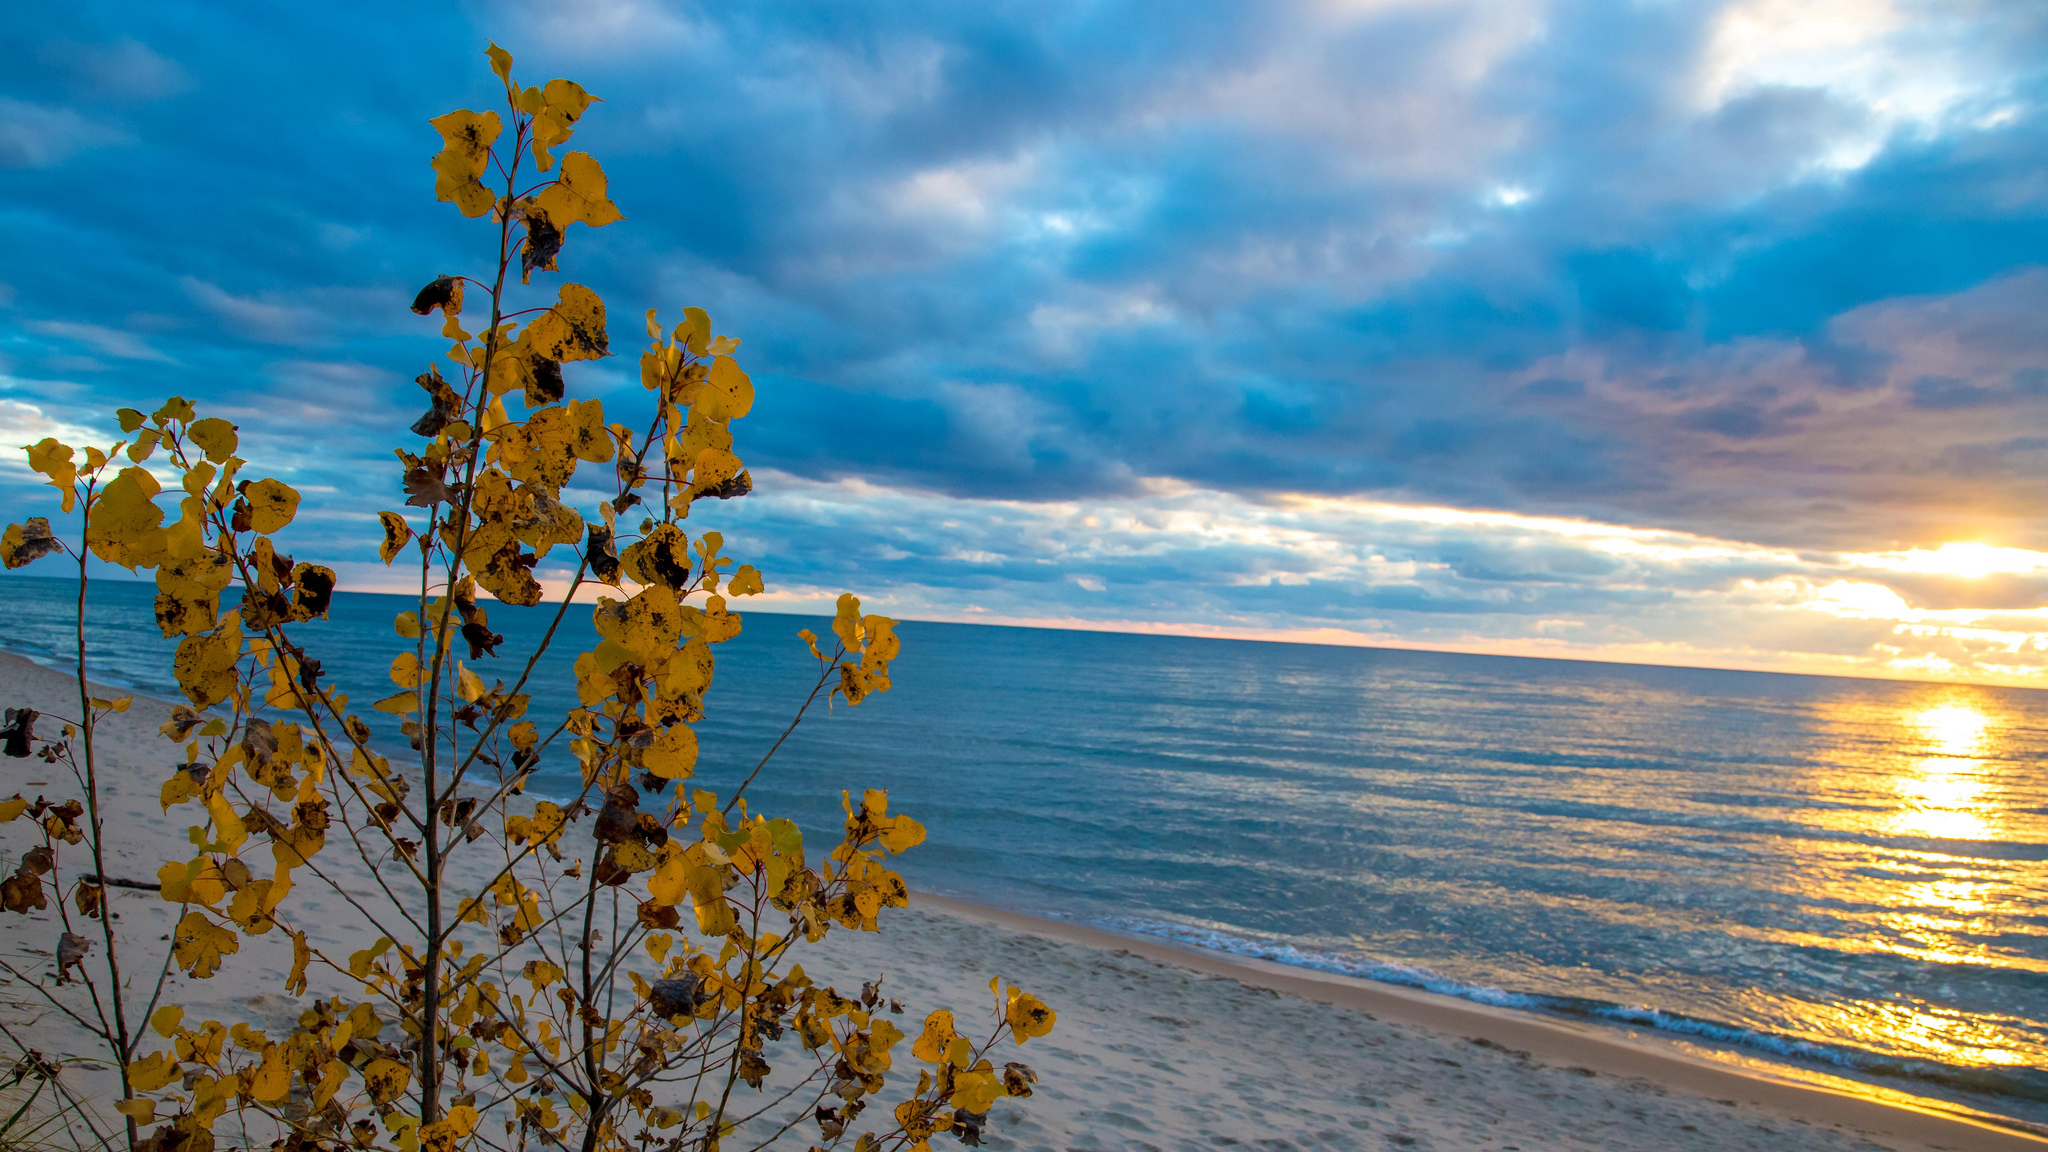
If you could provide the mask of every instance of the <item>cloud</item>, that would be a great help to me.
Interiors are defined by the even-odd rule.
[[[35,333],[89,346],[104,354],[122,359],[165,363],[172,362],[171,358],[134,333],[83,322],[50,320],[28,321],[23,327]]]
[[[183,92],[194,86],[191,76],[178,63],[152,50],[149,46],[129,37],[106,43],[78,43],[59,41],[43,44],[37,54],[41,60],[69,71],[77,87],[87,94],[120,99],[157,99]]]
[[[385,434],[419,414],[413,377],[446,346],[404,303],[432,275],[477,269],[496,239],[431,197],[429,116],[495,99],[478,53],[487,34],[514,50],[524,79],[570,74],[601,95],[576,140],[603,160],[626,223],[570,236],[563,276],[605,292],[628,350],[643,307],[705,306],[735,336],[760,391],[741,454],[803,498],[750,505],[791,519],[758,541],[765,561],[804,580],[894,587],[904,603],[1025,618],[1311,631],[1429,643],[1578,645],[1575,651],[1759,652],[1810,644],[1820,661],[1865,661],[1896,627],[1952,629],[1937,656],[1964,668],[1955,619],[1833,613],[1880,588],[1908,613],[2024,609],[2033,578],[1871,572],[1796,559],[1984,542],[2048,551],[2048,407],[2048,183],[2048,10],[2017,0],[1940,10],[1898,0],[1740,0],[1692,5],[1510,3],[969,7],[922,2],[868,10],[790,0],[736,9],[610,0],[494,9],[488,28],[456,8],[297,9],[273,22],[234,13],[40,7],[0,49],[0,150],[17,216],[0,346],[24,397],[42,389],[103,410],[183,392],[219,406],[320,495],[317,545],[364,557],[341,533],[394,499]],[[1742,561],[1652,562],[1526,527],[1525,521],[1599,523],[1745,550]],[[571,391],[622,409],[638,395],[627,357],[569,368]],[[1522,527],[1448,527],[1366,507],[1500,513]],[[801,525],[864,566],[817,566]]]
[[[53,167],[86,150],[125,142],[127,138],[123,132],[93,120],[70,108],[48,106],[0,96],[0,168],[28,169]]]

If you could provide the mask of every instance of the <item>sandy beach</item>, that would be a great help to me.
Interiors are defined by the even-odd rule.
[[[804,963],[814,974],[856,982],[883,972],[885,990],[920,1011],[946,1005],[966,1016],[983,1002],[992,974],[1025,984],[1060,1013],[1056,1032],[1018,1052],[1042,1077],[1035,1099],[997,1105],[986,1146],[1001,1149],[1170,1149],[1249,1146],[1271,1149],[1826,1149],[1969,1150],[2048,1149],[2048,1140],[1963,1118],[1738,1069],[1615,1030],[1487,1008],[1434,995],[1124,937],[919,894],[908,911],[884,918],[884,938],[837,931]],[[184,811],[160,812],[156,791],[173,751],[156,733],[167,707],[141,698],[103,728],[102,774],[110,824],[120,828],[108,867],[110,877],[148,880],[165,861],[186,856]],[[166,1000],[218,1019],[280,1020],[292,1008],[280,990],[291,955],[287,941],[249,938],[210,981],[173,976]],[[0,1021],[23,1043],[49,1053],[94,1057],[91,1041],[20,980],[0,972]],[[0,703],[63,715],[76,711],[74,681],[17,657],[0,655]],[[0,957],[32,978],[48,981],[58,927],[52,912],[6,919]],[[114,899],[120,930],[139,955],[152,956],[174,909],[149,892],[119,889]],[[0,795],[68,797],[77,790],[59,770],[33,759],[0,759]],[[110,1117],[110,1077],[76,1067],[66,1080]],[[8,868],[32,842],[25,822],[0,826],[0,848]],[[295,899],[303,924],[320,925],[323,894],[310,885]],[[783,1140],[799,1150],[818,1138],[806,1125]],[[331,926],[324,944],[353,949]]]

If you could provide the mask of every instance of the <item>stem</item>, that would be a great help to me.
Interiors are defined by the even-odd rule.
[[[96,721],[87,674],[86,620],[89,546],[84,537],[90,529],[82,529],[79,556],[79,581],[76,608],[76,676],[80,702],[86,800],[91,830],[89,841],[96,877],[104,878],[107,873],[103,851],[103,828],[98,801],[95,736]],[[133,1046],[125,1016],[124,1001],[111,903],[103,883],[100,887],[100,920],[106,951],[105,961],[114,1016],[114,1035],[108,1038],[118,1067],[123,1099],[134,1096],[127,1069]],[[131,1150],[139,1143],[139,1127],[133,1117],[126,1117],[126,1133]],[[80,521],[87,522],[93,501],[93,483],[88,481]]]

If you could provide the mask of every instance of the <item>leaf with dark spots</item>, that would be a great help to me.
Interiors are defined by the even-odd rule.
[[[32,517],[21,524],[10,525],[0,537],[0,562],[10,569],[22,567],[44,556],[60,550],[62,546],[55,536],[47,517]]]
[[[471,621],[462,625],[461,634],[470,647],[470,659],[474,660],[496,655],[496,647],[504,641],[503,635],[494,632],[481,622]]]
[[[566,393],[561,364],[554,360],[536,359],[531,362],[531,368],[525,389],[525,401],[528,408],[534,408],[561,400]]]
[[[544,590],[531,575],[531,569],[539,562],[536,555],[521,550],[516,542],[509,542],[488,559],[476,575],[477,582],[503,602],[528,608],[540,602]]]
[[[266,630],[291,620],[291,602],[281,589],[267,592],[245,587],[240,609],[243,627],[254,630]]]
[[[291,614],[295,620],[304,621],[328,616],[337,578],[332,569],[312,564],[297,564],[291,573],[294,590],[291,606]]]
[[[760,1091],[764,1079],[772,1070],[770,1066],[755,1049],[741,1049],[737,1073],[739,1078],[755,1089]]]
[[[446,314],[460,313],[462,304],[462,282],[454,277],[445,275],[439,277],[420,290],[411,306],[411,310],[420,315],[427,315],[437,308],[442,308]]]
[[[524,212],[527,234],[521,257],[522,283],[530,283],[530,274],[536,270],[557,271],[556,259],[563,241],[563,231],[554,224],[545,210],[530,204]]]
[[[7,757],[24,758],[31,754],[30,743],[34,738],[33,727],[40,714],[37,710],[26,708],[8,708],[5,713],[5,726],[0,728],[0,739],[4,739],[4,752]]]
[[[749,495],[753,489],[750,473],[744,470],[722,481],[716,485],[701,491],[698,495],[714,497],[723,500]]]
[[[404,478],[404,488],[408,494],[407,505],[429,508],[442,503],[453,503],[456,493],[443,482],[439,474],[424,464],[409,469]]]

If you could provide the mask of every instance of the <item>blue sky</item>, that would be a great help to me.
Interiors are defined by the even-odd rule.
[[[1762,0],[1731,3],[1325,2],[1290,4],[586,4],[427,6],[42,5],[14,15],[0,55],[0,183],[12,225],[0,271],[0,443],[112,428],[91,413],[179,391],[238,421],[254,458],[309,493],[295,548],[376,587],[370,518],[402,500],[389,450],[419,405],[411,380],[442,344],[404,305],[426,279],[481,264],[482,233],[431,196],[429,116],[493,99],[484,40],[511,48],[525,82],[569,75],[600,96],[576,140],[604,162],[627,222],[574,239],[562,267],[612,301],[617,347],[633,347],[641,308],[702,304],[744,347],[761,399],[738,433],[761,490],[715,518],[789,608],[850,588],[902,615],[2037,683],[2048,656],[2048,9],[2036,3]],[[572,364],[571,393],[631,399],[630,363]],[[45,510],[18,458],[0,465],[9,519]]]

